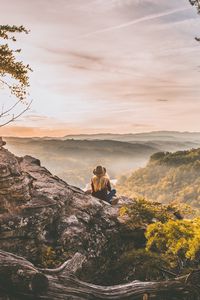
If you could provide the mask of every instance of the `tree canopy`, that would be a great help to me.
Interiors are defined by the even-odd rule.
[[[189,0],[190,4],[197,7],[198,12],[200,12],[200,0]]]
[[[149,162],[146,166],[135,171],[129,176],[124,176],[119,179],[117,188],[119,193],[131,197],[144,197],[149,200],[156,201],[163,203],[181,203],[188,204],[195,208],[200,209],[200,157],[200,149],[192,149],[185,151],[178,151],[173,153],[165,152],[159,152],[152,155]]]
[[[1,103],[2,106],[0,114],[0,127],[5,125],[13,121],[21,115],[24,111],[28,109],[30,105],[30,101],[27,100],[27,89],[29,85],[29,78],[28,74],[31,69],[29,65],[25,65],[22,61],[17,61],[17,56],[21,51],[21,49],[14,49],[12,44],[16,42],[16,34],[21,33],[27,34],[28,32],[24,26],[18,26],[0,25],[0,83],[3,88],[8,88],[10,92],[15,98],[14,103],[10,104],[6,103]],[[20,109],[16,109],[20,107]]]

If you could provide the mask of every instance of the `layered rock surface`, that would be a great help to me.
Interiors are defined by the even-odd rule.
[[[110,265],[113,265],[123,251],[136,247],[144,242],[143,230],[136,231],[130,230],[119,216],[119,208],[132,200],[125,198],[119,200],[118,205],[112,206],[103,201],[86,194],[81,190],[75,187],[69,185],[57,177],[52,175],[47,169],[41,166],[39,160],[28,156],[20,158],[15,156],[6,149],[2,148],[0,150],[0,249],[20,255],[26,258],[38,266],[53,267],[58,265],[62,262],[73,257],[77,252],[85,257],[84,263],[79,272],[80,278],[99,283],[104,283],[103,279]]]

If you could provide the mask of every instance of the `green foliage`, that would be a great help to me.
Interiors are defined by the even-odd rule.
[[[31,69],[29,65],[25,65],[21,60],[17,60],[17,56],[21,51],[21,49],[14,49],[13,43],[15,43],[16,39],[15,35],[21,33],[29,33],[23,26],[19,26],[0,25],[0,87],[6,87],[11,95],[14,95],[15,103],[13,104],[6,103],[2,103],[1,111],[0,115],[1,121],[0,127],[1,127],[13,121],[23,114],[30,106],[31,102],[27,100],[28,94],[27,89],[29,85],[29,78],[28,74]]]
[[[149,200],[164,203],[184,203],[200,209],[200,149],[193,149],[186,151],[180,151],[173,153],[168,153],[161,152],[152,155],[149,162],[146,167],[138,170],[133,173],[125,180],[123,180],[123,184],[119,184],[117,188],[119,193],[131,197],[144,197]]]
[[[67,260],[69,257],[67,252],[65,252],[63,248],[56,249],[56,248],[51,246],[43,245],[40,249],[40,254],[38,257],[38,261],[34,263],[44,268],[52,268],[60,266],[63,262]]]
[[[160,279],[162,269],[181,274],[189,272],[191,268],[198,267],[200,263],[200,218],[196,218],[192,220],[185,219],[177,220],[177,214],[181,216],[189,212],[190,214],[190,209],[186,206],[182,211],[181,207],[172,205],[161,205],[160,203],[148,201],[144,199],[133,200],[133,204],[122,207],[120,211],[120,216],[131,229],[135,229],[137,228],[145,230],[146,244],[144,247],[146,249],[140,249],[137,256],[133,249],[123,254],[122,261],[126,268],[126,264],[135,265],[135,261],[138,260],[139,269],[138,273],[134,270],[134,276],[142,276],[140,272],[145,274],[146,278]]]
[[[177,166],[185,164],[190,164],[198,160],[200,160],[200,149],[191,149],[193,150],[182,151],[178,151],[173,153],[167,152],[159,152],[154,154],[150,157],[150,161],[149,164],[157,164],[171,166]]]
[[[174,205],[161,205],[160,203],[156,202],[148,201],[143,198],[138,198],[140,199],[134,199],[133,203],[129,205],[124,206],[120,208],[120,216],[121,218],[125,218],[126,222],[131,228],[135,228],[143,226],[146,228],[146,225],[151,223],[161,221],[159,222],[164,223],[171,219],[176,219],[176,217],[173,213],[177,213],[181,214],[186,212],[186,209],[180,212],[180,208]]]
[[[166,256],[147,251],[144,249],[134,249],[124,253],[118,260],[114,266],[111,271],[112,273],[119,274],[119,282],[121,283],[123,278],[125,278],[125,282],[129,282],[135,280],[147,281],[150,280],[162,280],[168,278],[167,272],[163,272],[163,270],[167,270],[171,268],[171,264],[169,263],[170,259]],[[176,262],[173,263],[176,264]]]
[[[164,253],[172,257],[176,257],[182,259],[188,259],[192,260],[200,258],[200,218],[196,218],[192,220],[170,220],[165,223],[158,222],[154,224],[150,224],[147,229],[146,233],[147,243],[147,250],[154,251],[158,253]]]
[[[56,253],[54,249],[52,247],[48,246],[44,246],[42,250],[41,257],[41,259],[40,264],[45,267],[51,267],[55,266],[56,262]]]
[[[157,152],[153,154],[153,156],[152,154],[150,158],[151,160],[152,161],[157,161],[163,159],[166,155],[167,154],[170,152]]]
[[[20,61],[17,61],[16,56],[22,49],[18,49],[14,50],[7,44],[9,40],[15,43],[16,39],[14,34],[23,32],[28,34],[28,31],[22,26],[19,27],[15,26],[4,25],[0,25],[0,77],[1,82],[5,85],[10,89],[11,93],[21,100],[24,100],[26,97],[26,89],[29,85],[29,81],[28,72],[31,70],[29,66]],[[12,84],[8,82],[9,77],[15,81]]]

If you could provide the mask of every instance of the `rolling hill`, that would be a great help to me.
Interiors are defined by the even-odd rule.
[[[138,169],[139,170],[133,172],[130,176],[122,176],[119,181],[118,186],[118,190],[124,195],[135,197],[135,196],[144,197],[147,199],[164,203],[174,202],[185,203],[193,206],[194,207],[200,208],[200,149],[192,149],[192,150],[173,152],[175,153],[165,152],[159,152],[152,155],[146,167]]]

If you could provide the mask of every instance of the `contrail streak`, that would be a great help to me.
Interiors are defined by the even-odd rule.
[[[116,30],[121,29],[137,24],[147,21],[152,20],[166,16],[177,13],[177,12],[181,12],[190,9],[188,8],[178,8],[180,9],[176,9],[164,12],[165,13],[160,13],[147,16],[140,18],[137,19],[123,24],[107,28],[95,31],[81,36],[80,38],[86,38],[88,37],[97,35],[102,33],[109,32]]]

